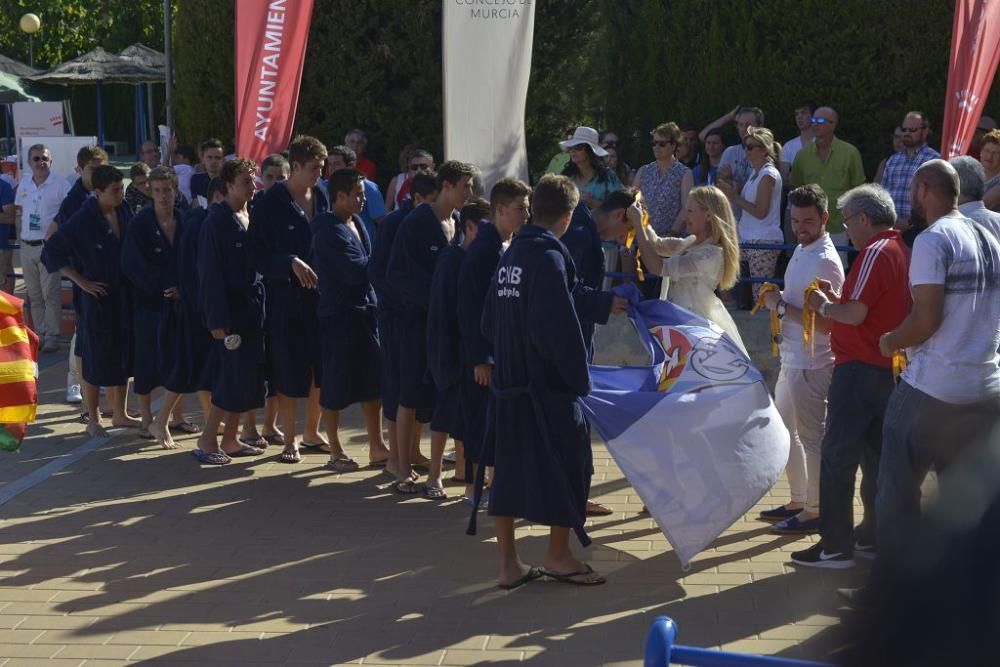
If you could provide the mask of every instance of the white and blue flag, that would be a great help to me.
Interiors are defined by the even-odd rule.
[[[713,323],[665,300],[638,301],[638,293],[632,285],[616,290],[631,301],[629,313],[641,343],[647,350],[652,363],[642,366],[591,366],[593,390],[582,402],[591,424],[598,430],[619,467],[643,501],[684,565],[741,517],[770,489],[786,466],[790,438],[761,375],[738,346]]]

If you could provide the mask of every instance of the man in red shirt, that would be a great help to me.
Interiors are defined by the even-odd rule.
[[[804,566],[841,569],[854,566],[854,555],[870,559],[875,555],[875,502],[884,415],[894,384],[891,359],[880,354],[879,340],[883,333],[895,329],[908,314],[912,303],[907,282],[910,251],[893,225],[897,219],[891,195],[879,185],[865,184],[846,192],[838,201],[846,230],[854,246],[862,249],[846,278],[841,296],[834,293],[829,284],[821,281],[822,292],[811,294],[809,305],[822,316],[832,321],[831,344],[836,359],[828,396],[827,424],[821,450],[820,501],[820,541],[807,550],[792,553],[792,562]],[[858,528],[853,528],[853,504],[855,477],[859,464],[863,473],[861,490],[864,518]]]
[[[357,162],[355,168],[362,172],[370,181],[376,181],[377,171],[376,166],[374,162],[364,155],[368,141],[366,133],[360,129],[356,128],[349,131],[345,136],[344,144],[356,152],[357,158]]]

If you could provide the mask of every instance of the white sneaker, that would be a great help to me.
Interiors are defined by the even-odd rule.
[[[443,461],[450,463],[455,463],[456,459],[456,450],[452,449],[443,454]]]
[[[80,384],[75,384],[67,387],[66,396],[66,402],[72,404],[78,404],[83,402]]]

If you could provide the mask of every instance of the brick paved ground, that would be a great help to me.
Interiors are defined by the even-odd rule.
[[[595,544],[581,555],[610,576],[607,586],[588,590],[539,581],[508,594],[495,589],[492,523],[484,517],[478,537],[463,534],[468,513],[454,498],[442,503],[393,495],[384,487],[390,479],[372,470],[339,476],[322,470],[325,456],[306,453],[300,465],[282,465],[273,454],[219,468],[200,468],[187,451],[164,452],[121,433],[59,473],[0,507],[0,667],[28,664],[108,664],[120,661],[214,665],[279,663],[393,665],[640,665],[645,633],[653,617],[666,613],[678,621],[684,644],[820,659],[832,645],[842,609],[833,588],[858,584],[862,573],[797,571],[787,564],[787,555],[808,541],[774,536],[748,513],[683,572],[660,531],[637,511],[642,505],[602,446],[595,445],[594,495],[616,511],[589,524]],[[65,363],[56,363],[42,372],[42,415],[19,455],[0,454],[0,489],[86,441],[72,408],[62,404]],[[537,563],[544,547],[544,531],[524,525],[519,530],[526,557]],[[365,456],[357,412],[346,416],[348,450],[362,461]],[[784,480],[760,506],[770,506],[788,499]]]

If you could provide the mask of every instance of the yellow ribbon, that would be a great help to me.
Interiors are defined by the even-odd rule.
[[[805,290],[802,313],[803,333],[803,348],[809,352],[810,358],[814,358],[815,354],[815,333],[817,313],[810,305],[810,297],[813,292],[821,292],[818,277],[810,283]]]
[[[635,251],[635,262],[636,266],[637,282],[643,282],[645,278],[641,260],[639,249],[636,244]],[[636,229],[629,229],[626,238],[625,247],[632,249],[635,243]],[[644,229],[649,226],[649,215],[645,206],[641,206],[641,224]]]
[[[898,383],[898,380],[902,372],[906,370],[908,361],[904,350],[896,350],[892,356],[892,368],[894,381]]]
[[[770,313],[770,326],[772,355],[776,357],[779,356],[779,344],[781,332],[780,321],[776,311],[772,310]],[[751,311],[751,315],[756,314],[759,310],[765,306],[764,298],[766,294],[779,291],[778,285],[768,282],[764,282],[761,286],[756,303]]]

